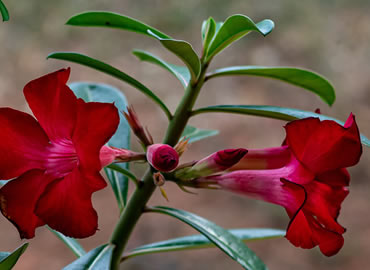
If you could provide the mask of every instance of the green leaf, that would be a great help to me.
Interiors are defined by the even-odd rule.
[[[142,61],[144,61],[149,62],[164,68],[165,69],[171,73],[180,81],[185,89],[188,85],[191,76],[189,71],[187,67],[174,65],[175,64],[170,64],[166,62],[157,56],[154,55],[148,52],[140,50],[134,50],[133,53],[136,56]]]
[[[211,16],[202,26],[202,30],[203,48],[203,54],[207,55],[206,51],[207,52],[209,45],[214,36],[215,35],[217,26],[215,21]]]
[[[8,21],[9,19],[9,15],[8,11],[6,7],[2,1],[3,0],[0,0],[0,12],[2,16],[3,21]]]
[[[9,180],[0,180],[0,187],[6,184]]]
[[[206,56],[206,61],[209,62],[215,55],[235,41],[241,38],[247,34],[251,31],[256,31],[260,33],[265,36],[273,30],[274,26],[273,21],[269,20],[264,20],[256,24],[248,17],[244,15],[237,14],[229,17],[226,20],[217,32],[215,36],[211,42]]]
[[[61,233],[54,230],[49,227],[47,228],[53,233],[68,246],[77,257],[80,257],[86,254],[85,250],[83,248],[77,240],[73,238],[69,237],[66,236]]]
[[[215,70],[207,74],[206,78],[209,79],[214,77],[230,75],[248,75],[266,77],[276,79],[301,87],[310,91],[316,94],[322,98],[327,104],[332,105],[335,100],[335,94],[334,89],[330,82],[322,76],[314,72],[308,70],[296,68],[288,67],[275,67],[253,66],[235,66]]]
[[[124,15],[119,14],[111,12],[97,11],[89,11],[91,12],[86,12],[75,15],[68,20],[66,24],[74,26],[99,27],[115,28],[134,32],[146,35],[152,37],[147,31],[149,30],[158,36],[162,38],[170,38],[169,36],[156,29],[137,20]]]
[[[24,243],[24,244],[11,253],[7,252],[0,252],[0,269],[3,270],[8,270],[12,269],[17,262],[19,258],[24,252],[28,246],[28,243]]]
[[[181,139],[185,138],[189,139],[189,143],[190,143],[201,140],[208,137],[218,135],[219,133],[219,131],[217,130],[213,130],[201,129],[188,125],[187,125],[184,130]]]
[[[123,167],[118,165],[120,164],[115,164],[113,163],[105,167],[111,169],[113,171],[118,172],[123,175],[127,177],[135,182],[136,185],[137,183],[137,177],[130,171],[128,169],[122,168]]]
[[[110,269],[110,263],[112,255],[113,250],[113,246],[111,245],[105,244],[94,249],[67,266],[62,269],[65,270],[103,270]]]
[[[148,33],[159,40],[163,46],[180,58],[186,65],[188,68],[190,72],[193,83],[194,82],[198,79],[200,73],[201,67],[200,59],[193,49],[191,45],[188,42],[180,40],[162,38],[149,30],[148,29]]]
[[[166,207],[160,206],[152,207],[147,211],[160,213],[168,215],[176,218],[184,222],[192,227],[197,230],[229,256],[236,261],[242,266],[246,269],[252,270],[267,269],[261,260],[237,237],[226,230],[211,222],[203,218],[191,213],[182,210]]]
[[[213,243],[204,236],[202,235],[193,235],[152,243],[138,247],[124,255],[123,258],[127,259],[133,257],[140,255],[174,251],[196,249],[214,247]],[[281,230],[271,229],[232,229],[227,231],[240,239],[247,242],[251,241],[283,237],[285,235],[285,231]]]
[[[195,115],[203,113],[214,112],[231,113],[251,115],[277,119],[282,120],[289,121],[311,117],[315,117],[321,120],[331,120],[336,122],[340,124],[340,125],[344,125],[344,122],[331,117],[319,114],[313,112],[290,108],[279,107],[275,106],[253,105],[218,105],[216,106],[211,106],[198,109],[193,111],[192,115]],[[370,146],[370,140],[361,134],[361,140],[363,145]]]
[[[109,85],[94,83],[79,82],[77,83],[71,83],[70,86],[76,95],[76,96],[81,98],[88,102],[99,102],[114,103],[118,110],[121,112],[126,110],[127,104],[126,98],[120,90]],[[105,167],[105,171],[112,187],[121,213],[127,201],[128,185],[128,180],[126,176],[118,173],[115,171]],[[109,141],[108,145],[118,148],[130,149],[130,127],[128,123],[121,113],[120,114],[120,123],[116,132]],[[120,163],[122,164],[117,164],[117,166],[128,170],[128,163]]]
[[[110,65],[85,55],[79,53],[69,52],[55,52],[48,55],[47,59],[51,58],[56,59],[64,60],[81,64],[103,72],[121,80],[125,82],[134,87],[150,98],[156,103],[160,106],[170,120],[172,116],[169,110],[166,106],[154,93],[141,83],[125,73]]]

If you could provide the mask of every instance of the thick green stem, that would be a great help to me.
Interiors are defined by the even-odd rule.
[[[110,242],[114,247],[111,263],[111,270],[119,270],[120,259],[130,236],[146,205],[156,187],[153,182],[151,169],[148,169],[139,187],[134,192],[126,206],[117,224],[111,237]],[[174,146],[178,141],[188,121],[191,116],[191,112],[203,84],[207,66],[203,66],[202,71],[197,82],[192,85],[189,83],[184,95],[179,104],[174,115],[169,124],[163,143]]]

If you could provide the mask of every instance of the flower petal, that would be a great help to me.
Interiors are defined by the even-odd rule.
[[[70,68],[67,68],[51,73],[29,82],[24,88],[24,95],[33,113],[51,140],[54,141],[61,139],[71,138],[75,126],[75,122],[77,106],[77,99],[73,93],[66,84],[70,73]]]
[[[315,173],[322,173],[324,172],[355,165],[359,160],[362,153],[362,148],[358,129],[353,115],[351,114],[344,127],[331,120],[320,121],[318,118],[309,118],[293,121],[289,123],[285,126],[287,134],[286,140],[296,157],[306,166]]]
[[[341,187],[348,186],[350,181],[350,176],[348,172],[345,168],[341,168],[343,169],[339,169],[331,171],[325,172],[316,176],[316,180],[318,181],[334,187]]]
[[[48,144],[48,138],[45,133],[35,119],[31,115],[9,108],[0,108],[0,124],[1,128],[0,137],[0,179],[10,179],[18,176],[31,169],[37,168],[42,169],[43,167],[44,152]]]
[[[20,237],[29,239],[34,237],[36,228],[45,224],[34,214],[35,205],[37,201],[47,185],[53,180],[41,170],[32,170],[13,180],[10,181],[0,189],[0,199],[1,211],[5,217],[11,221],[17,228],[20,234]]]
[[[118,111],[114,104],[92,102],[86,103],[80,99],[78,101],[78,109],[76,123],[76,128],[74,132],[72,140],[76,148],[80,163],[80,169],[88,171],[100,171],[101,167],[99,156],[100,151],[104,144],[107,143],[116,130],[120,121],[119,118]]]
[[[66,176],[49,184],[38,201],[35,209],[35,213],[40,219],[51,227],[67,236],[77,238],[84,238],[93,235],[96,231],[98,226],[97,221],[97,214],[92,205],[91,198],[93,192],[97,190],[93,185],[89,185],[88,183],[105,183],[100,174],[93,176],[100,179],[91,179],[94,177],[85,175],[76,168],[73,172]]]

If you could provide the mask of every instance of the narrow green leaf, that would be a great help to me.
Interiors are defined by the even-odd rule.
[[[322,98],[327,104],[332,105],[335,100],[335,92],[333,87],[327,79],[320,75],[314,72],[308,70],[296,68],[288,67],[275,67],[253,66],[234,66],[230,67],[218,69],[211,72],[205,77],[209,79],[214,77],[230,75],[248,75],[266,77],[276,79],[301,87],[310,91],[316,94]]]
[[[47,228],[54,234],[68,246],[77,257],[80,257],[86,254],[86,252],[77,240],[73,238],[69,237],[66,236],[61,233],[54,230],[49,227]]]
[[[123,258],[125,259],[141,255],[156,253],[185,250],[207,248],[214,247],[214,244],[203,235],[193,235],[152,243],[138,247],[124,255]],[[232,234],[238,238],[246,242],[258,240],[277,238],[285,236],[285,231],[281,230],[271,229],[251,229],[232,229],[227,231]]]
[[[94,83],[79,82],[77,83],[71,83],[70,86],[76,95],[76,96],[81,98],[88,102],[99,102],[114,103],[119,112],[125,111],[128,104],[126,98],[120,90],[109,85]],[[105,167],[105,171],[115,195],[120,211],[123,211],[125,205],[127,200],[128,184],[128,180],[125,175],[119,174],[115,171]],[[116,132],[109,141],[108,145],[118,148],[130,149],[130,127],[128,123],[120,112],[120,123]],[[128,169],[128,162],[115,165],[123,169]]]
[[[162,38],[149,30],[148,29],[148,33],[159,40],[163,46],[180,58],[186,65],[188,68],[190,72],[193,83],[194,82],[198,79],[199,73],[200,75],[201,65],[200,60],[198,56],[195,52],[192,47],[188,42],[180,40]]]
[[[321,120],[331,120],[336,122],[340,124],[340,125],[344,125],[344,122],[328,116],[317,114],[313,112],[290,108],[279,107],[275,106],[253,105],[218,105],[216,106],[211,106],[198,109],[193,111],[192,115],[195,115],[203,113],[214,112],[231,113],[251,115],[277,119],[281,120],[290,121],[310,117],[315,117]],[[361,134],[361,140],[363,145],[370,146],[370,140]]]
[[[187,67],[174,65],[175,64],[170,64],[166,62],[157,56],[154,55],[148,52],[140,50],[134,50],[133,53],[136,56],[142,61],[144,61],[149,62],[164,68],[165,69],[171,73],[180,81],[184,88],[186,88],[187,87],[191,77],[190,73]]]
[[[264,36],[271,32],[274,27],[274,23],[270,20],[264,20],[256,24],[248,17],[244,15],[237,14],[229,17],[226,20],[217,32],[215,36],[211,42],[208,50],[206,60],[207,62],[222,50],[229,46],[230,44],[246,35],[251,31],[256,31],[260,33]]]
[[[226,230],[211,222],[201,217],[191,213],[182,210],[166,207],[160,206],[152,207],[147,211],[160,213],[168,215],[176,218],[184,222],[189,225],[202,234],[213,243],[229,256],[236,261],[242,266],[246,269],[251,270],[267,269],[263,263],[243,242],[243,241]]]
[[[106,244],[101,246],[100,246],[92,250],[83,256],[73,262],[67,266],[62,269],[64,270],[101,270],[110,269],[110,263],[113,250],[113,246],[111,245]]]
[[[24,244],[11,253],[7,252],[0,252],[0,269],[3,270],[8,270],[12,269],[17,262],[19,258],[24,252],[28,246],[28,243],[24,243]]]
[[[217,26],[215,21],[211,16],[202,27],[202,31],[203,47],[203,54],[206,55],[210,43],[214,36],[215,35]]]
[[[111,12],[97,11],[90,11],[74,15],[68,20],[66,24],[74,26],[99,27],[117,28],[118,29],[130,31],[146,35],[152,37],[147,31],[150,30],[158,36],[162,38],[170,38],[169,36],[156,29],[137,20],[124,15],[119,14]]]
[[[0,0],[0,12],[2,16],[3,21],[8,21],[9,19],[9,15],[8,11],[6,7],[2,1],[3,0]]]
[[[123,167],[118,165],[120,164],[111,164],[106,167],[114,171],[124,175],[135,182],[136,184],[137,178],[131,171],[127,170],[129,169],[121,168]]]
[[[51,58],[56,59],[64,60],[77,63],[103,72],[121,80],[125,82],[134,87],[150,98],[156,103],[160,106],[170,120],[172,116],[169,110],[163,102],[154,93],[141,83],[125,73],[110,65],[85,55],[79,53],[69,52],[55,52],[48,55],[47,59]]]
[[[217,130],[213,130],[201,129],[188,125],[187,125],[184,130],[181,139],[185,138],[189,139],[189,143],[190,143],[201,140],[208,137],[218,135],[219,133],[219,131]]]

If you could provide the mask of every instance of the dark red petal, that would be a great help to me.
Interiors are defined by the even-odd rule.
[[[45,175],[43,171],[37,170],[31,170],[18,178],[9,182],[0,189],[0,199],[1,211],[5,217],[11,221],[17,228],[20,234],[20,237],[29,239],[34,237],[36,228],[44,224],[34,213],[36,203],[45,188],[52,180],[48,175]]]
[[[342,226],[337,223],[336,220],[339,214],[341,208],[341,204],[349,192],[346,187],[332,187],[317,181],[312,181],[310,184],[304,185],[308,195],[304,208],[306,214],[310,214],[315,217],[316,221],[325,229],[338,233],[342,234],[346,231]]]
[[[306,195],[304,201],[299,209],[295,211],[294,207],[287,207],[286,209],[291,220],[287,229],[286,238],[295,246],[309,249],[319,245],[320,249],[324,255],[331,256],[337,253],[343,245],[344,241],[342,235],[346,230],[336,222],[336,218],[339,212],[341,203],[349,192],[346,189],[332,188],[320,182],[313,181],[309,184],[301,186]],[[295,192],[290,183],[283,182],[292,190],[290,191]],[[296,193],[300,198],[302,196]]]
[[[91,182],[94,183],[105,183],[100,174],[98,174],[93,177],[84,175],[77,168],[73,172],[61,179],[55,181],[48,185],[38,201],[36,206],[35,213],[40,219],[52,228],[64,234],[64,235],[76,238],[84,238],[93,235],[96,231],[98,227],[97,220],[98,219],[97,214],[92,205],[91,198],[93,192],[98,190],[87,184]]]
[[[351,114],[344,127],[333,121],[327,120],[321,121],[317,118],[309,118],[293,121],[287,124],[285,128],[287,133],[286,140],[296,157],[307,167],[312,171],[319,174],[324,172],[355,165],[358,162],[362,152],[362,148],[358,129],[354,118]]]
[[[1,129],[0,136],[0,179],[10,179],[16,177],[33,168],[44,168],[43,164],[44,152],[48,144],[48,138],[45,133],[35,119],[31,115],[9,108],[0,108],[0,125]]]
[[[107,143],[118,127],[119,121],[118,111],[114,104],[93,102],[86,103],[80,99],[78,101],[78,109],[76,123],[76,128],[74,132],[72,140],[76,148],[80,163],[79,167],[83,170],[98,172],[101,168],[101,165],[99,157],[100,150],[105,143]]]
[[[71,139],[75,125],[77,105],[76,104],[77,99],[73,93],[66,84],[71,70],[69,69],[63,69],[46,75],[30,82],[24,87],[24,95],[33,113],[51,140],[54,141],[63,138]]]
[[[316,180],[318,181],[334,187],[339,187],[348,186],[350,181],[350,176],[347,170],[343,168],[331,171],[326,172],[319,175],[317,175]]]

